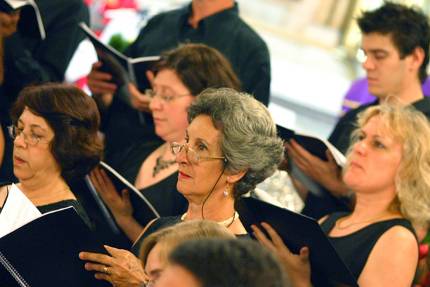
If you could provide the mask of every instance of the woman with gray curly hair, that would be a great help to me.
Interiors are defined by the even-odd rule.
[[[238,92],[229,88],[220,89],[208,89],[199,94],[188,110],[189,125],[186,130],[184,141],[171,143],[171,148],[178,164],[178,172],[177,189],[186,199],[188,203],[187,211],[183,214],[178,216],[163,217],[153,220],[145,227],[132,249],[134,254],[138,255],[142,243],[147,236],[165,227],[174,225],[183,221],[202,219],[214,221],[226,227],[231,233],[239,236],[247,234],[235,209],[235,202],[237,198],[255,188],[257,184],[272,175],[283,158],[283,141],[277,136],[276,127],[266,107],[248,94]],[[133,263],[137,260],[131,260],[130,251],[115,249],[115,256],[86,252],[80,253],[80,258],[91,263],[86,263],[86,269],[98,272],[96,277],[110,281],[110,275],[116,270],[120,270],[123,274],[122,278],[127,278],[127,272],[134,270]],[[114,283],[114,286],[135,286],[128,282],[124,285]]]
[[[353,140],[347,156],[347,164],[343,172],[343,179],[346,185],[356,195],[356,205],[351,213],[340,212],[329,215],[320,220],[321,227],[358,282],[359,286],[411,286],[417,266],[419,252],[416,231],[427,228],[430,221],[430,125],[424,115],[413,108],[386,104],[372,107],[358,115],[358,128],[353,135]],[[309,251],[305,246],[298,255],[294,255],[285,247],[277,234],[269,225],[263,224],[272,240],[267,239],[261,231],[254,227],[257,238],[265,245],[278,253],[294,286],[310,286]],[[293,267],[294,262],[298,264]]]
[[[254,189],[256,185],[274,173],[283,158],[283,144],[281,139],[277,136],[275,123],[266,107],[249,95],[228,88],[208,89],[202,92],[188,110],[189,127],[187,128],[184,142],[171,144],[172,151],[176,156],[179,167],[177,189],[188,200],[188,209],[182,216],[160,218],[149,224],[133,248],[138,248],[142,240],[149,234],[165,226],[172,225],[182,221],[197,219],[207,219],[215,221],[227,227],[233,234],[240,235],[246,234],[246,230],[242,224],[235,209],[235,201],[242,195]]]

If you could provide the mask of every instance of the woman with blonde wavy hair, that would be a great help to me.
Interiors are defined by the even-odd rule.
[[[360,286],[411,286],[417,266],[419,252],[417,239],[414,227],[418,230],[427,228],[430,218],[430,125],[424,115],[413,108],[384,104],[366,109],[358,118],[358,127],[353,136],[353,140],[347,156],[347,164],[343,173],[343,181],[355,195],[356,199],[354,210],[350,213],[335,213],[320,219],[321,227],[357,280]],[[308,257],[310,250],[306,247],[301,248],[299,256],[292,254],[284,245],[277,234],[270,226],[263,224],[272,239],[270,240],[254,227],[258,240],[277,253],[283,262],[286,270],[294,286],[310,286],[310,267]]]

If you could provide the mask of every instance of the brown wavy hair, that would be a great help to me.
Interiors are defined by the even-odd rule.
[[[96,104],[93,99],[77,87],[66,84],[49,83],[40,85],[28,87],[22,90],[11,110],[11,115],[12,123],[16,125],[18,120],[26,107],[34,114],[43,118],[54,131],[54,137],[50,144],[50,149],[53,155],[61,169],[61,174],[64,179],[68,181],[82,176],[86,174],[100,161],[103,149],[103,144],[98,132],[100,121],[100,116]]]

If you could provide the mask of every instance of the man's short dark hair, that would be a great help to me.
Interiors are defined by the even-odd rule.
[[[17,99],[11,111],[11,118],[14,125],[16,123],[26,107],[34,114],[43,118],[54,131],[54,138],[50,144],[50,148],[53,155],[61,169],[61,175],[67,181],[78,178],[88,173],[100,160],[103,149],[102,141],[98,133],[100,118],[96,104],[93,99],[78,88],[72,85],[48,83],[37,86],[31,86],[22,90]]]
[[[429,60],[430,29],[428,19],[426,15],[422,11],[415,7],[409,7],[399,4],[389,2],[385,2],[383,6],[375,10],[364,12],[362,16],[358,19],[358,26],[363,34],[378,33],[385,35],[390,35],[395,46],[398,50],[401,58],[411,54],[415,48],[419,47],[423,49],[425,56],[419,72],[419,78],[421,82],[424,82],[427,76],[426,70]]]
[[[259,244],[249,239],[202,239],[188,241],[178,246],[169,256],[169,261],[171,264],[178,265],[186,269],[194,275],[200,282],[203,287],[229,287],[233,286],[238,287],[278,287],[285,286],[285,279],[283,271],[277,259],[267,250]]]

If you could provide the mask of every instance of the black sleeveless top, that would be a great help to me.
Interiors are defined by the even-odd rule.
[[[151,234],[161,229],[169,227],[179,223],[182,222],[181,217],[182,216],[171,216],[169,217],[161,217],[155,220],[148,228],[145,232],[145,233],[140,236],[133,245],[131,249],[131,252],[138,257],[139,257],[139,255],[140,249],[145,238],[149,236]],[[251,237],[247,234],[238,234],[235,238],[242,239],[247,239],[251,240]]]
[[[177,184],[178,172],[176,172],[164,179],[146,188],[140,190],[145,197],[149,200],[156,210],[157,210],[161,217],[175,216],[183,214],[187,209],[188,203],[184,196],[177,190],[176,186]],[[136,210],[133,214],[137,221],[143,224],[146,222],[144,221],[142,223],[141,218],[145,218],[146,214],[140,214],[140,210]]]
[[[415,231],[412,225],[408,220],[401,218],[396,218],[382,221],[371,224],[348,235],[337,237],[327,236],[334,247],[354,276],[358,279],[375,244],[382,235],[392,227],[397,226],[403,226],[415,235]],[[322,230],[328,235],[335,225],[336,221],[350,213],[339,212],[329,215],[328,217],[321,225]]]

